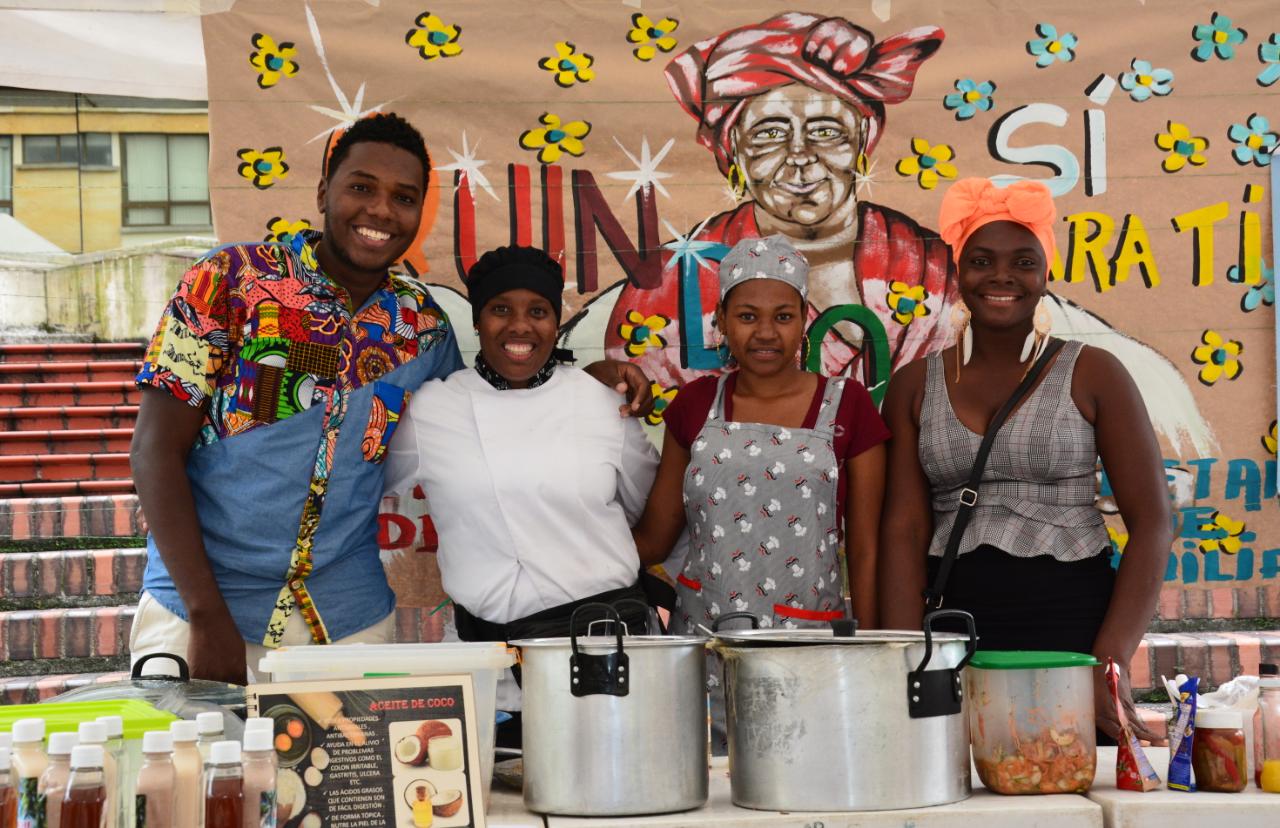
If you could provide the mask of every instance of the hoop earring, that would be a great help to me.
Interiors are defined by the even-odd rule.
[[[727,343],[724,339],[723,334],[718,327],[715,329],[716,334],[712,344],[717,356],[718,361],[721,368],[728,367],[733,364],[734,359]]]
[[[973,335],[970,323],[971,312],[962,300],[958,300],[951,310],[951,318],[952,324],[956,331],[955,343],[958,349],[956,364],[956,382],[959,383],[961,365],[967,365],[972,357],[973,343]]]
[[[746,177],[735,162],[731,164],[727,174],[727,179],[730,189],[736,200],[740,201],[745,197],[747,190]]]

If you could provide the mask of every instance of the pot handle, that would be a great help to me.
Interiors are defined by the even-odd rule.
[[[656,613],[651,615],[651,608],[649,604],[637,598],[624,598],[613,602],[612,606],[616,609],[625,606],[633,606],[641,609],[646,619],[644,627],[640,634],[648,634],[648,619],[652,617],[656,617]],[[662,626],[660,617],[658,619],[659,633],[665,635],[667,632],[666,628]],[[629,627],[624,623],[624,627],[627,635],[630,635]]]
[[[158,652],[144,655],[135,662],[132,668],[131,679],[135,680],[154,677],[143,676],[142,671],[143,666],[151,660],[156,658],[169,659],[177,664],[179,672],[176,680],[183,682],[190,682],[190,671],[187,662],[181,657],[174,654]],[[164,676],[164,678],[174,678],[171,676]]]
[[[720,615],[712,621],[711,628],[712,632],[718,632],[722,624],[726,622],[735,620],[748,619],[751,625],[751,629],[755,630],[760,629],[759,619],[752,613],[744,611],[738,611]]]
[[[572,614],[570,620],[570,639],[572,652],[570,658],[570,689],[575,698],[599,694],[617,696],[627,696],[629,691],[627,679],[629,671],[629,658],[623,648],[623,624],[617,610],[607,604],[595,602],[581,605]],[[596,655],[580,652],[578,644],[578,617],[585,610],[602,613],[614,626],[616,650],[607,654]]]
[[[960,674],[975,652],[977,639],[973,616],[961,610],[937,610],[926,615],[923,624],[925,651],[920,663],[915,670],[908,673],[906,690],[909,716],[913,718],[928,718],[957,714],[962,711],[963,691]],[[952,618],[964,621],[969,634],[965,655],[956,667],[932,670],[926,670],[932,656],[932,635],[934,622],[942,618]]]

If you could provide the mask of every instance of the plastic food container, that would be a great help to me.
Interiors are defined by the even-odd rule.
[[[1229,709],[1206,708],[1197,710],[1192,749],[1192,765],[1197,789],[1203,791],[1233,793],[1243,791],[1247,784],[1246,746],[1243,715],[1239,710]]]
[[[258,667],[260,674],[269,675],[271,682],[315,681],[404,676],[423,676],[471,674],[474,686],[482,776],[487,787],[491,781],[494,757],[496,701],[497,684],[502,673],[515,662],[514,656],[502,642],[446,642],[429,644],[343,645],[288,647],[273,650],[260,660]]]
[[[1034,651],[979,651],[969,663],[966,672],[974,762],[983,785],[1000,794],[1084,793],[1092,784],[1096,767],[1096,750],[1092,671],[1098,662],[1091,656],[1077,653]]]

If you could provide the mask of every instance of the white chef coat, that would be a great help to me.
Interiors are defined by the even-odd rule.
[[[497,390],[471,368],[425,384],[411,398],[407,412],[395,430],[386,457],[386,493],[401,493],[420,482],[439,538],[438,560],[445,592],[474,615],[489,622],[504,623],[599,593],[635,584],[640,563],[630,529],[643,510],[658,465],[658,455],[636,419],[619,417],[620,395],[577,368],[558,366],[549,381],[534,389]]]

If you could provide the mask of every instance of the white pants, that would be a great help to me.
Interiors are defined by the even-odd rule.
[[[149,653],[171,653],[187,658],[190,624],[165,608],[148,593],[143,592],[133,622],[129,641],[131,664]],[[393,642],[395,633],[395,613],[393,612],[379,622],[348,637],[332,642],[336,644],[351,644],[356,643],[381,644]],[[280,646],[306,646],[314,643],[301,613],[295,610],[289,617]],[[270,650],[260,644],[244,642],[249,683],[255,683],[255,672],[259,662]],[[144,675],[173,675],[176,671],[176,666],[171,661],[158,659],[144,667]]]

